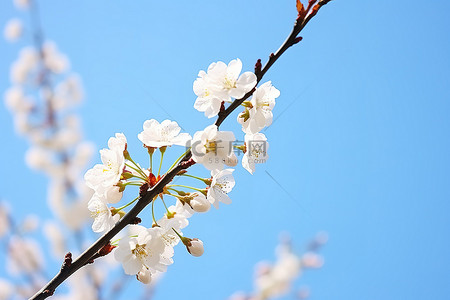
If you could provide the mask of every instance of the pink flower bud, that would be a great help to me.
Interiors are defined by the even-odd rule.
[[[151,281],[152,280],[150,271],[144,267],[136,275],[137,280],[145,284],[149,284]]]
[[[210,208],[211,204],[210,203],[203,194],[199,194],[199,195],[190,201],[190,205],[194,211],[199,212],[207,212]]]
[[[196,257],[197,257],[201,256],[204,252],[203,242],[200,240],[196,238],[192,239],[186,244],[187,251],[192,255]]]

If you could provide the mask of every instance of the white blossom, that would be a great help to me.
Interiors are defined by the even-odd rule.
[[[194,108],[204,113],[209,119],[219,113],[222,102],[230,102],[232,98],[241,98],[256,85],[256,75],[251,72],[246,72],[240,75],[242,68],[242,62],[238,59],[236,59],[231,61],[228,65],[221,61],[210,64],[207,71],[208,72],[200,71],[198,77],[194,83],[193,88],[194,92],[198,97],[195,102]]]
[[[30,47],[26,47],[21,50],[19,54],[19,58],[12,64],[10,72],[10,78],[13,84],[21,84],[25,83],[32,72],[36,68],[39,58],[39,54],[34,48]]]
[[[273,116],[272,111],[275,105],[275,100],[280,94],[279,90],[272,86],[271,82],[269,81],[257,88],[252,97],[250,101],[251,106],[242,113],[238,115],[238,121],[242,126],[242,130],[246,133],[257,133],[265,127],[272,125]]]
[[[143,130],[138,136],[139,140],[146,146],[156,148],[175,145],[186,146],[191,137],[188,133],[180,133],[181,129],[175,121],[165,120],[160,123],[154,119],[150,120],[146,120],[143,125]]]
[[[56,86],[53,97],[53,101],[55,108],[63,109],[72,105],[80,102],[83,98],[83,92],[82,87],[81,80],[78,75],[72,74],[66,78]]]
[[[215,208],[219,208],[219,202],[226,204],[230,204],[231,200],[227,194],[230,192],[235,185],[235,181],[233,175],[232,176],[233,169],[225,169],[220,171],[214,169],[211,173],[212,179],[211,185],[207,191],[207,199],[213,204]]]
[[[256,291],[256,295],[261,297],[264,299],[282,296],[290,290],[292,282],[300,275],[302,264],[301,259],[293,252],[289,243],[283,243],[278,246],[276,251],[277,259],[274,265],[270,265],[264,264],[259,267],[256,273],[255,283]]]
[[[235,165],[237,160],[232,148],[232,143],[236,140],[232,131],[218,131],[217,125],[210,125],[203,130],[195,133],[192,142],[192,158],[198,163],[202,163],[208,170],[223,169],[223,164],[230,165]]]
[[[228,100],[228,96],[225,100],[221,98],[213,92],[214,88],[207,78],[207,74],[203,70],[199,72],[198,77],[195,81],[193,87],[194,93],[198,96],[194,104],[194,108],[201,112],[205,112],[204,113],[206,117],[211,118],[215,116],[219,113],[221,105],[223,101]]]
[[[10,19],[5,26],[4,32],[4,36],[7,41],[13,42],[19,39],[22,34],[23,30],[23,26],[22,22],[18,19]]]
[[[125,273],[129,275],[135,275],[145,267],[151,272],[164,272],[171,261],[162,256],[166,247],[161,237],[161,230],[157,227],[148,229],[142,226],[136,225],[130,225],[129,236],[122,238],[119,243],[114,253],[115,258],[122,263]]]
[[[17,113],[14,117],[14,126],[16,131],[20,134],[33,133],[32,128],[29,122],[28,121],[28,113]]]
[[[117,186],[113,186],[108,188],[107,188],[105,193],[106,197],[105,199],[107,203],[111,203],[112,204],[117,203],[121,200],[123,196],[123,192],[121,192],[119,187]]]
[[[246,72],[240,75],[242,68],[242,63],[239,58],[231,61],[228,65],[220,61],[210,65],[207,72],[207,76],[211,83],[214,91],[218,95],[226,102],[230,97],[238,99],[243,97],[248,92],[256,85],[256,75],[251,72]]]
[[[116,134],[116,136],[109,139],[108,144],[111,149],[104,149],[100,150],[102,164],[97,164],[91,169],[87,171],[84,177],[87,185],[97,193],[105,196],[109,189],[110,189],[119,182],[125,166],[125,160],[123,152],[126,146],[126,137],[122,134]]]
[[[52,159],[49,152],[46,150],[40,147],[33,147],[28,149],[26,153],[25,158],[26,163],[30,168],[38,170],[45,170],[50,166],[53,164]]]
[[[70,66],[68,58],[66,56],[59,52],[55,43],[50,41],[46,41],[42,47],[42,51],[44,59],[44,63],[46,67],[54,73],[59,74],[64,72],[69,69]]]
[[[111,137],[108,141],[108,145],[109,149],[116,151],[120,154],[124,154],[123,153],[127,146],[127,140],[124,134],[122,133],[116,133],[114,137]]]
[[[177,201],[176,204],[168,207],[168,210],[171,214],[180,215],[187,221],[186,225],[181,228],[183,228],[187,226],[188,225],[188,221],[187,219],[191,217],[194,213],[194,212],[189,206],[184,204],[179,201]]]
[[[15,113],[22,112],[30,112],[33,107],[33,102],[31,98],[25,96],[22,89],[18,86],[13,86],[6,91],[4,96],[5,104],[9,110]]]
[[[264,134],[260,133],[254,134],[246,134],[244,140],[245,138],[245,147],[246,151],[243,157],[242,162],[243,167],[252,174],[255,170],[255,165],[266,162],[268,158],[267,150],[269,145],[266,138]]]
[[[94,194],[88,204],[88,208],[91,212],[91,216],[95,219],[92,226],[92,230],[95,232],[102,232],[107,231],[112,228],[115,224],[120,218],[119,214],[112,215],[110,208],[106,205],[106,200],[101,198],[96,194]]]

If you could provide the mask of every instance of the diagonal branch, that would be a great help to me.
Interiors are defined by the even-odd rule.
[[[74,261],[62,268],[57,275],[29,300],[36,300],[45,299],[53,294],[56,288],[75,272],[99,256],[101,249],[109,243],[112,238],[128,225],[133,223],[138,214],[161,193],[166,185],[170,183],[179,172],[188,168],[196,163],[191,158],[191,153],[189,150],[177,166],[164,175],[161,179],[154,187],[140,195],[139,199],[135,206],[110,230],[103,235]],[[265,74],[276,61],[286,50],[300,41],[301,39],[298,35],[305,26],[311,20],[321,7],[332,0],[310,0],[308,8],[304,14],[300,14],[297,18],[292,31],[280,48],[276,52],[271,54],[265,66],[261,69],[261,60],[258,60],[255,70],[258,84]],[[239,106],[254,93],[256,86],[242,98],[234,100],[232,104],[226,109],[220,112],[214,125],[220,126],[225,119]]]

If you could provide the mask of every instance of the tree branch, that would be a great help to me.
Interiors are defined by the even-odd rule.
[[[170,183],[179,172],[190,167],[196,163],[191,159],[192,153],[189,151],[177,166],[164,175],[158,183],[152,188],[142,194],[134,207],[110,230],[101,237],[75,260],[69,264],[64,264],[58,274],[30,299],[35,300],[45,299],[53,294],[56,288],[75,272],[99,256],[100,251],[108,244],[112,238],[128,225],[133,223],[139,213],[161,193],[166,185]],[[321,7],[332,0],[310,0],[307,11],[303,15],[299,14],[297,18],[292,31],[280,48],[276,52],[271,54],[265,66],[261,69],[261,61],[258,59],[255,69],[258,84],[265,74],[276,61],[286,50],[300,41],[302,39],[297,37],[300,32],[318,11]],[[228,108],[220,112],[214,125],[220,126],[225,119],[239,106],[254,93],[256,86],[242,98],[234,100]]]

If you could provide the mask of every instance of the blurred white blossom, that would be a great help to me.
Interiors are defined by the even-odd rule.
[[[18,19],[10,19],[6,24],[4,30],[4,35],[5,39],[11,42],[13,42],[17,40],[21,37],[23,31],[23,27],[22,22]]]

